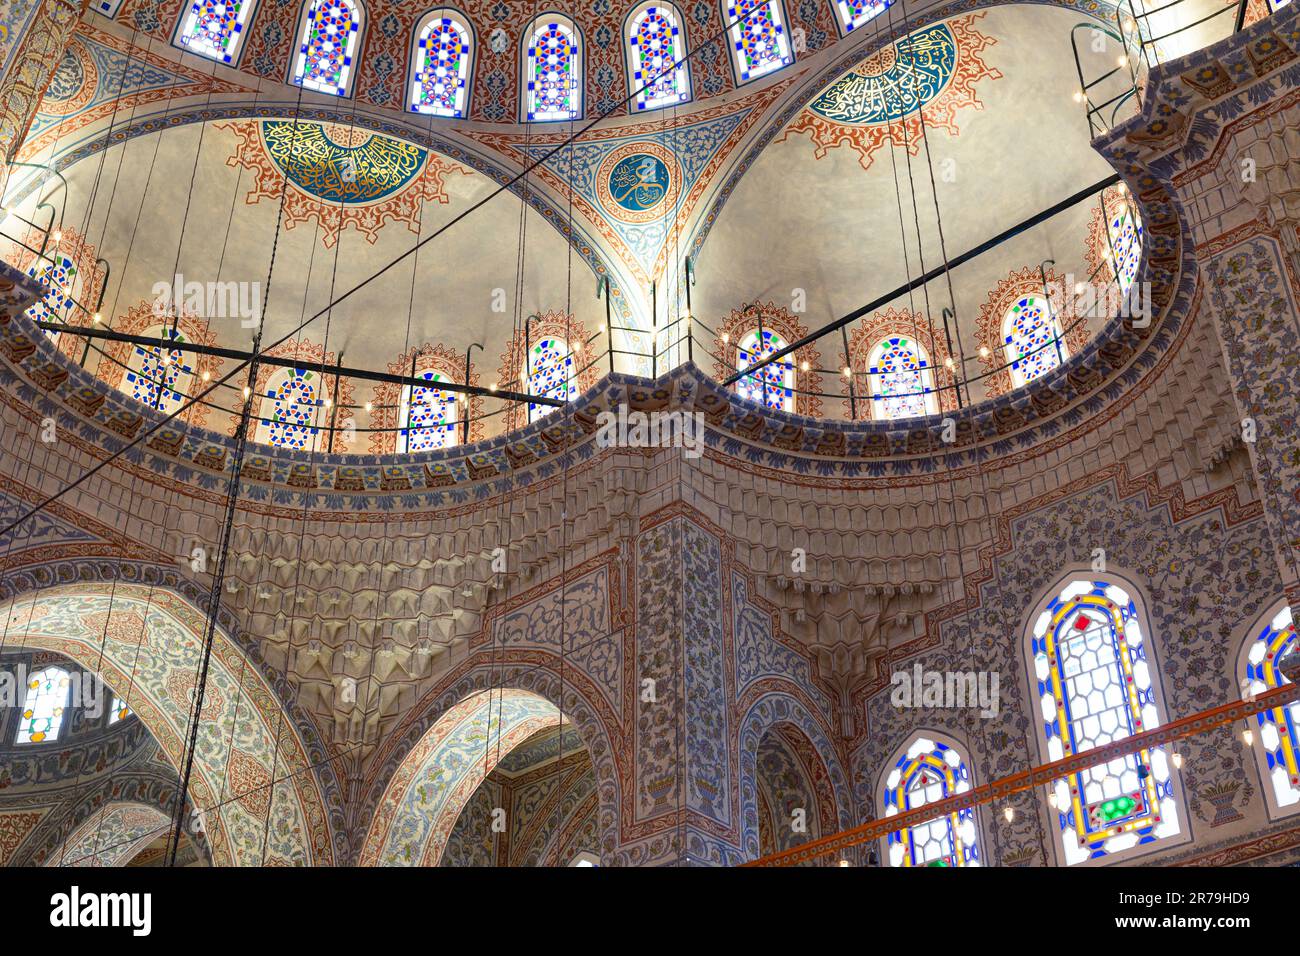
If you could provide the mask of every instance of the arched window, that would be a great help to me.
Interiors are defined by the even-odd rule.
[[[527,382],[527,394],[540,395],[568,402],[574,400],[577,395],[573,354],[565,340],[554,337],[548,337],[532,344],[528,357]],[[552,406],[529,403],[529,422],[535,421],[554,410]]]
[[[27,694],[15,743],[47,743],[56,740],[69,702],[70,680],[68,672],[58,667],[49,667],[29,676],[27,683]]]
[[[1116,583],[1083,576],[1071,579],[1046,605],[1031,628],[1030,643],[1032,685],[1036,687],[1047,760],[1078,754],[1159,726],[1162,721],[1153,681],[1154,658],[1149,657],[1143,619],[1132,596]],[[1057,817],[1066,864],[1102,857],[1180,833],[1169,763],[1162,749],[1144,749],[1057,780],[1049,788],[1049,803]]]
[[[909,337],[895,335],[884,339],[871,350],[868,365],[868,376],[874,419],[895,420],[938,413],[939,409],[932,368],[927,354],[920,343]]]
[[[628,46],[628,74],[631,94],[635,97],[636,110],[653,109],[690,101],[689,75],[685,58],[687,53],[685,35],[681,30],[679,13],[671,4],[648,2],[636,7],[626,22]]]
[[[303,450],[313,450],[318,432],[313,420],[319,405],[317,372],[307,369],[284,369],[271,378],[258,413],[262,419],[257,430],[258,440],[280,447]]]
[[[835,0],[834,4],[843,30],[846,34],[868,22],[888,7],[892,0]]]
[[[111,725],[121,721],[132,715],[132,712],[124,699],[115,693],[112,699],[112,705],[109,716],[109,724]]]
[[[779,0],[726,0],[725,9],[733,51],[736,71],[740,84],[757,78],[794,62]]]
[[[883,798],[884,816],[889,817],[971,790],[971,774],[961,754],[953,747],[920,735],[910,745],[886,778]],[[897,867],[931,866],[936,867],[967,867],[980,865],[975,810],[971,807],[893,832],[887,839],[889,865]]]
[[[584,850],[575,856],[570,865],[577,867],[600,867],[599,858],[594,854]]]
[[[161,346],[135,345],[128,360],[125,381],[129,386],[132,397],[152,408],[169,413],[180,405],[188,392],[193,372],[186,353],[180,349],[165,349]],[[167,325],[150,330],[145,334],[180,343],[185,341],[183,334]]]
[[[1027,294],[1020,297],[1003,318],[1002,333],[1006,359],[1010,364],[1010,371],[1013,387],[1019,387],[1060,365],[1069,353],[1058,322],[1046,296],[1037,294]]]
[[[524,67],[525,77],[525,112],[527,121],[567,120],[580,118],[582,114],[582,61],[580,35],[571,20],[557,14],[548,14],[535,21],[527,36]]]
[[[44,295],[26,311],[26,316],[35,322],[47,322],[69,324],[76,306],[75,293],[78,270],[73,260],[56,252],[48,262],[41,261],[27,269],[27,273],[46,287]],[[60,333],[46,329],[46,334],[56,342]]]
[[[744,398],[772,408],[795,411],[795,369],[793,363],[787,360],[780,360],[771,363],[753,374],[738,380],[736,384],[737,394]],[[736,358],[736,370],[741,370],[786,347],[786,343],[780,335],[769,329],[763,329],[761,344],[757,329],[742,337],[737,347]]]
[[[1300,802],[1300,763],[1297,756],[1297,731],[1300,726],[1300,700],[1257,714],[1258,733],[1254,743],[1264,776],[1268,778],[1272,791],[1271,808],[1283,810]],[[1297,649],[1297,634],[1290,607],[1284,605],[1266,615],[1264,621],[1253,628],[1243,652],[1241,675],[1248,693],[1258,694],[1290,682],[1277,668],[1278,662]]]
[[[237,57],[245,26],[255,4],[255,0],[194,0],[177,36],[177,44],[187,51],[226,64],[232,64]]]
[[[407,386],[403,389],[400,421],[405,430],[399,433],[397,448],[399,452],[418,452],[454,446],[458,443],[459,434],[457,430],[458,408],[454,393],[433,387]],[[442,373],[430,370],[422,373],[419,377],[434,383],[449,380]]]
[[[451,11],[441,10],[428,14],[418,28],[411,62],[413,71],[409,107],[413,112],[453,118],[464,118],[468,102],[468,85],[472,64],[471,32],[463,20]]]
[[[1117,278],[1120,293],[1126,293],[1136,277],[1141,258],[1143,234],[1142,225],[1128,203],[1123,203],[1118,211],[1108,219],[1109,243],[1105,253]]]
[[[299,52],[296,58],[292,82],[312,90],[338,96],[348,95],[362,20],[360,8],[351,0],[308,0],[301,23]]]

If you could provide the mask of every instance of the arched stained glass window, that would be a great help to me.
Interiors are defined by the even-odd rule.
[[[1033,626],[1030,649],[1048,761],[1081,753],[1156,727],[1161,723],[1144,629],[1135,602],[1123,588],[1110,582],[1082,578],[1072,580],[1049,602]],[[1180,833],[1169,762],[1161,749],[1144,749],[1057,780],[1049,787],[1067,864],[1099,858]]]
[[[573,401],[577,395],[573,354],[568,345],[563,339],[548,337],[532,344],[528,360],[528,395],[539,395],[566,401]],[[529,422],[535,421],[554,410],[554,406],[529,403]]]
[[[652,109],[690,101],[685,37],[680,28],[680,18],[676,9],[668,4],[650,2],[637,7],[627,21],[630,87],[638,110]]]
[[[180,405],[187,393],[193,370],[186,352],[179,349],[164,349],[160,346],[148,346],[136,345],[129,359],[125,379],[132,397],[159,411],[170,412]],[[148,334],[180,343],[185,341],[183,334],[169,327],[151,330]]]
[[[318,406],[317,387],[318,376],[315,371],[304,369],[290,369],[278,374],[266,394],[262,407],[261,416],[264,420],[259,427],[259,433],[268,444],[293,449],[312,450],[318,430],[312,423]]]
[[[1117,277],[1121,293],[1126,293],[1136,278],[1141,258],[1143,235],[1142,223],[1137,220],[1132,209],[1125,203],[1118,213],[1111,216],[1108,222],[1109,244],[1105,252]]]
[[[535,22],[527,39],[525,65],[526,85],[525,89],[527,121],[566,120],[580,118],[582,114],[582,57],[578,31],[571,21],[559,15],[548,15]]]
[[[398,435],[398,452],[417,452],[455,446],[458,442],[457,420],[459,416],[455,393],[432,387],[406,387],[403,391],[401,420],[406,430]],[[420,377],[431,382],[450,381],[441,372],[425,371]]]
[[[27,693],[15,743],[47,743],[56,740],[68,706],[71,682],[68,672],[58,667],[49,667],[29,676],[27,683]]]
[[[769,364],[753,374],[738,380],[736,384],[737,394],[744,398],[772,408],[793,411],[795,407],[794,389],[796,384],[794,365],[787,360],[780,360]],[[737,348],[736,359],[736,370],[741,370],[786,347],[786,343],[780,335],[769,329],[763,329],[761,344],[758,330],[753,331],[742,338]]]
[[[112,705],[109,716],[109,724],[111,725],[121,721],[132,715],[132,712],[124,699],[115,693],[112,699]]]
[[[873,419],[893,420],[938,413],[939,409],[932,368],[927,354],[922,346],[912,338],[903,336],[889,336],[871,350],[868,367],[869,388],[872,401]]]
[[[178,44],[189,52],[230,65],[237,56],[245,25],[254,6],[254,0],[194,0],[177,37]]]
[[[1009,363],[1013,387],[1018,387],[1059,366],[1069,353],[1061,334],[1061,330],[1046,295],[1028,294],[1020,297],[1003,318],[1002,331],[1006,359]]]
[[[1300,726],[1300,701],[1293,701],[1288,705],[1259,713],[1254,718],[1258,725],[1255,745],[1262,758],[1262,768],[1271,785],[1277,808],[1284,809],[1300,802],[1300,763],[1297,756],[1297,730]],[[1258,629],[1249,643],[1244,666],[1244,677],[1252,694],[1258,694],[1291,682],[1277,668],[1277,663],[1297,649],[1297,634],[1290,607],[1284,606]]]
[[[726,0],[725,8],[739,82],[743,83],[762,76],[792,63],[793,57],[782,11],[778,0]]]
[[[891,0],[835,0],[834,4],[842,27],[846,34],[866,23],[885,10],[890,4]]]
[[[46,293],[26,311],[26,316],[35,322],[69,323],[75,308],[75,283],[78,273],[77,267],[69,257],[55,253],[52,257],[53,261],[31,266],[26,272],[46,287]],[[56,341],[60,333],[46,329],[46,334]]]
[[[461,19],[448,11],[437,11],[427,16],[417,34],[416,44],[412,60],[414,72],[411,83],[410,110],[420,113],[453,118],[463,118],[467,108],[468,86],[472,56],[469,30]]]
[[[884,798],[884,816],[889,817],[971,790],[971,775],[960,753],[952,747],[922,736],[915,739],[886,778]],[[890,866],[972,867],[981,865],[974,808],[967,808],[891,833],[887,839]]]
[[[309,0],[302,22],[300,49],[296,59],[293,82],[308,89],[339,96],[347,96],[357,49],[361,22],[359,8],[350,0]]]

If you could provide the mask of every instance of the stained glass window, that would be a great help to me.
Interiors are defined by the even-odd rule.
[[[16,739],[18,744],[50,742],[56,740],[69,702],[70,682],[69,674],[61,668],[50,667],[29,676],[27,683],[27,693]]]
[[[312,90],[339,96],[347,95],[360,26],[360,15],[356,6],[349,0],[310,0],[303,19],[300,49],[296,61],[293,82]]]
[[[114,694],[112,700],[112,705],[109,716],[109,724],[112,725],[130,716],[132,712],[124,699],[116,694]]]
[[[1057,367],[1068,354],[1065,342],[1060,338],[1061,330],[1046,297],[1042,295],[1029,294],[1020,297],[1003,318],[1002,331],[1006,358],[1009,363],[1013,386],[1018,387]]]
[[[441,11],[428,17],[417,35],[411,91],[410,109],[415,112],[453,118],[463,118],[467,105],[467,83],[472,55],[468,28],[458,19]]]
[[[871,351],[868,372],[869,385],[874,419],[893,420],[938,413],[938,403],[934,385],[933,372],[926,352],[915,340],[902,336],[891,336],[876,345]]]
[[[1297,758],[1297,729],[1300,725],[1300,701],[1294,701],[1287,705],[1256,714],[1259,732],[1256,736],[1256,746],[1263,757],[1264,772],[1271,784],[1278,808],[1285,808],[1300,802],[1300,765]],[[1260,628],[1250,644],[1245,664],[1245,675],[1250,693],[1258,694],[1290,682],[1276,667],[1278,662],[1297,649],[1297,634],[1290,608],[1285,606]]]
[[[1106,254],[1118,279],[1120,293],[1126,293],[1136,277],[1140,263],[1143,237],[1142,225],[1135,217],[1132,210],[1126,206],[1120,212],[1112,216],[1109,221],[1109,243]]]
[[[458,417],[455,393],[432,387],[409,387],[404,388],[401,419],[407,430],[399,434],[398,452],[416,452],[455,446],[458,440],[457,421]],[[449,381],[440,372],[426,371],[420,377],[431,382]]]
[[[768,364],[758,371],[737,381],[736,386],[737,392],[741,397],[772,408],[793,411],[795,406],[794,388],[796,383],[794,365],[785,359]],[[786,347],[786,343],[781,336],[769,329],[763,329],[761,345],[759,339],[759,332],[756,330],[743,337],[737,349],[736,362],[737,371],[743,369]]]
[[[534,24],[526,49],[526,114],[529,121],[562,120],[575,119],[581,116],[581,85],[582,81],[581,54],[577,30],[570,21],[557,15],[548,15]]]
[[[885,781],[884,814],[887,818],[971,790],[971,775],[959,752],[946,744],[919,736],[899,759]],[[890,866],[970,867],[980,865],[974,808],[967,808],[891,833],[887,841]]]
[[[835,0],[835,7],[839,16],[842,28],[846,34],[861,26],[872,19],[888,7],[892,0]]]
[[[577,395],[577,387],[574,377],[573,355],[564,339],[549,337],[532,344],[528,360],[528,395],[540,395],[565,401],[573,401]],[[529,403],[529,422],[534,421],[554,410],[554,406],[541,405]]]
[[[237,55],[245,24],[254,4],[254,0],[194,0],[184,21],[177,39],[179,44],[188,51],[227,64],[232,63]]]
[[[789,40],[778,0],[726,0],[725,8],[733,49],[737,74],[741,83],[763,76],[793,62]]]
[[[34,265],[27,270],[28,274],[43,284],[47,290],[41,298],[26,311],[27,317],[35,322],[69,323],[73,310],[76,306],[74,286],[78,271],[72,259],[55,253],[51,262]],[[46,334],[56,341],[60,333],[46,330]]]
[[[160,346],[148,346],[136,345],[129,360],[125,378],[132,396],[152,408],[168,413],[181,404],[193,372],[186,353],[179,349],[164,349]],[[185,342],[184,336],[178,331],[169,327],[155,330],[150,334],[177,342]]]
[[[1048,760],[1081,753],[1159,726],[1161,721],[1153,686],[1152,665],[1136,604],[1123,588],[1108,582],[1076,578],[1051,600],[1032,628],[1031,654]],[[1049,790],[1067,864],[1099,858],[1180,833],[1169,763],[1162,749],[1144,749],[1054,781]]]
[[[636,8],[627,21],[630,83],[637,110],[652,109],[688,101],[690,97],[688,72],[685,59],[686,53],[685,37],[679,27],[680,20],[674,7],[659,3],[648,3]]]
[[[262,412],[265,441],[270,444],[293,449],[311,450],[318,430],[312,423],[318,404],[316,387],[317,375],[310,369],[285,370],[277,384],[269,388],[265,397],[270,401],[269,412]]]

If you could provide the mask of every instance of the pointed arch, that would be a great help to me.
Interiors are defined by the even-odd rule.
[[[44,232],[29,228],[18,249],[11,253],[12,264],[43,284],[47,292],[24,313],[32,321],[44,321],[82,327],[90,325],[108,274],[106,265],[99,260],[96,248],[74,227],[65,227],[52,234],[47,243]],[[46,334],[68,358],[79,359],[85,343],[74,336],[46,330]],[[44,254],[37,254],[44,244]]]
[[[583,113],[583,48],[581,31],[570,18],[558,13],[545,13],[533,20],[525,30],[522,48],[521,70],[524,80],[522,84],[522,117],[526,122],[582,119]]]
[[[887,394],[877,398],[883,380],[879,369],[874,375],[871,370],[878,367],[882,344],[892,338],[906,339],[927,363],[918,386],[910,391],[916,395],[916,404],[926,409],[922,414],[956,409],[952,360],[940,328],[936,333],[928,319],[918,312],[890,308],[874,314],[858,323],[849,336],[849,365],[852,371],[853,400],[842,400],[845,418],[891,420],[885,413],[901,403],[886,404]]]
[[[245,29],[253,14],[257,0],[194,0],[179,21],[172,44],[186,51],[229,66],[238,64]]]
[[[158,837],[167,835],[173,824],[171,818],[157,807],[135,802],[114,802],[90,814],[46,860],[46,867],[110,867],[125,866]]]
[[[1040,754],[1045,762],[1080,753],[1161,725],[1166,715],[1145,601],[1134,580],[1126,576],[1080,569],[1060,575],[1028,618],[1023,644],[1029,679],[1030,699],[1036,702]],[[1057,849],[1067,865],[1134,855],[1150,850],[1159,840],[1167,844],[1187,839],[1180,822],[1181,798],[1176,773],[1163,749],[1151,748],[1060,778],[1048,786],[1049,817],[1058,833]]]
[[[731,312],[720,324],[713,344],[714,374],[720,380],[808,334],[808,330],[794,314],[772,302],[760,302]],[[822,402],[821,397],[822,377],[818,369],[822,354],[810,343],[780,361],[768,366],[758,374],[738,381],[735,388],[739,395],[763,404],[763,384],[767,384],[767,405],[808,416],[821,416]],[[757,340],[760,324],[764,332],[765,345],[760,348]]]
[[[976,783],[966,748],[947,735],[920,729],[904,746],[897,749],[878,784],[877,805],[886,818],[971,790]],[[978,807],[969,807],[892,833],[884,841],[884,858],[892,867],[970,867],[983,865]]]
[[[691,97],[690,78],[687,59],[687,40],[680,11],[673,3],[647,0],[632,8],[624,22],[625,52],[629,91],[637,112],[690,102]]]
[[[976,319],[976,338],[985,396],[991,398],[1001,395],[1058,366],[1055,346],[1049,345],[1037,364],[1014,369],[1010,366],[1023,355],[1020,347],[1028,337],[1025,333],[1033,331],[1022,318],[1021,329],[1012,328],[1014,317],[1023,314],[1026,306],[1039,309],[1036,318],[1044,323],[1037,328],[1041,350],[1043,330],[1054,331],[1060,338],[1062,362],[1085,348],[1091,334],[1085,321],[1081,321],[1076,308],[1078,300],[1074,290],[1066,289],[1066,277],[1054,269],[1041,273],[1037,267],[1026,266],[1010,273],[991,290]],[[1022,304],[1022,300],[1030,298],[1035,302]]]
[[[834,5],[841,30],[845,35],[867,23],[885,10],[893,0],[834,0]]]
[[[570,401],[594,386],[599,374],[585,345],[590,338],[584,323],[573,316],[558,312],[547,312],[530,318],[526,327],[513,335],[505,353],[501,357],[497,383],[500,387]],[[517,403],[508,408],[504,416],[506,431],[547,418],[548,413],[556,410],[554,406],[529,403],[526,411]]]
[[[422,389],[417,389],[415,426],[423,431],[413,443],[399,431],[412,426],[410,411],[411,388],[393,383],[381,383],[375,387],[373,409],[370,415],[370,453],[375,454],[409,453],[464,444],[463,424],[467,408],[471,420],[469,443],[483,439],[483,398],[477,395],[468,396],[468,406],[462,401],[457,401],[455,394],[430,387],[427,395],[421,395]],[[386,368],[393,375],[409,375],[434,376],[430,381],[464,382],[464,358],[442,344],[426,343],[407,350]],[[479,371],[471,364],[469,385],[480,385]],[[442,424],[437,421],[438,411],[453,413]],[[448,439],[447,445],[422,439]],[[455,426],[449,432],[444,425],[448,420]]]
[[[361,0],[306,0],[299,22],[297,51],[290,82],[316,92],[343,97],[350,96],[364,28],[365,11]]]
[[[1097,277],[1092,281],[1099,285],[1117,280],[1118,293],[1125,294],[1138,276],[1143,254],[1144,230],[1139,209],[1129,193],[1115,187],[1103,190],[1100,201],[1093,209],[1089,225],[1086,253],[1089,275]]]
[[[220,625],[215,630],[197,739],[190,793],[216,865],[328,865],[333,862],[334,836],[329,826],[330,814],[317,774],[312,757],[290,703],[269,682],[260,663]],[[125,700],[175,768],[184,761],[196,680],[208,619],[191,600],[172,588],[116,581],[112,583],[79,582],[36,590],[0,604],[0,618],[22,623],[21,647],[55,653],[99,678]]]
[[[872,419],[897,420],[938,414],[939,406],[932,358],[924,345],[914,338],[901,334],[893,334],[881,339],[869,351],[866,364],[867,383]]]
[[[470,20],[455,8],[445,7],[429,12],[417,22],[413,33],[406,109],[413,112],[449,118],[463,118],[468,114],[470,90],[474,66],[474,31]]]
[[[1263,782],[1270,818],[1300,812],[1300,752],[1297,748],[1297,733],[1300,729],[1300,700],[1254,716],[1255,732],[1252,746]],[[1237,657],[1237,681],[1247,695],[1255,695],[1291,682],[1277,668],[1277,663],[1300,648],[1291,609],[1285,600],[1279,600],[1257,617],[1244,636]]]

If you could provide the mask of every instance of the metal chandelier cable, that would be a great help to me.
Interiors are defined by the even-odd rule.
[[[274,348],[295,335],[330,308],[345,300],[411,255],[420,247],[436,238],[501,193],[511,189],[529,172],[547,162],[566,145],[560,142],[540,158],[524,164],[523,170],[441,226],[429,236],[418,240],[415,245],[348,290],[269,347]],[[0,529],[0,537],[8,533],[13,527],[29,519],[66,493],[77,487],[123,453],[147,439],[191,405],[201,401],[248,365],[257,363],[259,357],[256,349],[254,353],[200,394],[189,398],[165,419],[130,441],[124,446],[54,494],[46,497],[41,503]],[[701,46],[687,52],[674,66],[686,63],[700,50],[717,42],[729,28],[766,8],[757,7],[731,23]],[[587,132],[603,119],[627,104],[640,91],[636,91],[602,111],[582,128],[577,135]],[[300,107],[295,110],[295,123],[299,121]]]

